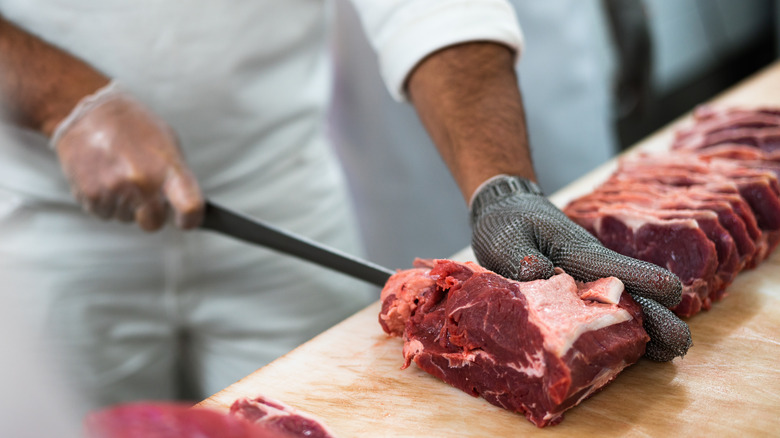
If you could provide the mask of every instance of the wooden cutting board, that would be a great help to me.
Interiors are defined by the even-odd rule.
[[[729,295],[710,310],[689,319],[694,345],[686,357],[666,364],[643,360],[626,370],[604,390],[567,412],[562,424],[538,430],[520,415],[511,413],[455,389],[413,366],[400,371],[402,341],[385,335],[377,321],[379,303],[375,303],[279,359],[198,404],[226,411],[236,398],[264,394],[321,417],[340,437],[414,437],[595,436],[780,436],[780,250],[776,253],[755,270],[742,272],[728,289]],[[717,104],[780,105],[780,64],[776,64],[716,99]],[[616,163],[610,162],[550,197],[559,206],[590,190],[612,171]],[[669,143],[673,132],[667,127],[630,150],[663,150]],[[473,257],[467,249],[452,258],[463,260]]]

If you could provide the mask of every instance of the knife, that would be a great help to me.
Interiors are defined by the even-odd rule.
[[[205,206],[205,212],[203,221],[200,228],[217,232],[247,242],[259,245],[297,257],[379,286],[384,286],[388,278],[396,272],[319,243],[307,238],[276,227],[227,208],[207,199]]]

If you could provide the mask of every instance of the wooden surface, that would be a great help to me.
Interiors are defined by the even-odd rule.
[[[237,397],[265,394],[321,417],[340,437],[387,437],[594,436],[780,436],[780,250],[755,270],[741,273],[729,288],[729,295],[710,310],[689,319],[694,343],[687,357],[663,364],[642,360],[625,371],[603,391],[567,412],[562,424],[538,430],[518,414],[511,413],[455,389],[415,367],[400,371],[402,341],[385,335],[377,322],[379,304],[374,304],[297,349],[199,404],[226,410]],[[780,105],[780,64],[776,64],[716,99],[718,104]],[[615,168],[611,161],[550,197],[560,207],[569,200],[591,190]],[[635,146],[634,150],[664,150],[673,134],[668,127]],[[466,249],[453,257],[460,260],[472,257]]]

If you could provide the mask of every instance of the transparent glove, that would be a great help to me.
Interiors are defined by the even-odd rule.
[[[130,222],[135,221],[143,229],[150,231],[158,229],[165,224],[169,211],[173,212],[176,225],[184,230],[198,226],[202,219],[204,201],[198,184],[185,162],[172,129],[149,109],[113,82],[94,94],[84,98],[58,126],[51,139],[51,145],[58,155],[61,166],[70,184],[73,194],[85,210],[102,218]]]
[[[690,330],[687,325],[667,308],[676,305],[681,299],[682,284],[677,276],[656,265],[624,256],[602,246],[598,240],[583,228],[573,222],[562,212],[545,198],[537,185],[523,178],[500,175],[485,182],[476,192],[471,203],[472,246],[479,264],[512,280],[527,281],[552,277],[556,265],[578,280],[586,282],[609,276],[618,277],[624,284],[626,289],[643,309],[645,317],[644,326],[651,339],[646,348],[646,357],[658,361],[669,361],[686,353],[691,344]]]

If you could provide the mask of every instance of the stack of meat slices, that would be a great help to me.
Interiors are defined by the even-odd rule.
[[[692,316],[722,297],[739,270],[752,268],[765,259],[780,241],[780,110],[768,109],[749,110],[741,109],[717,110],[703,106],[695,112],[693,125],[679,131],[670,151],[662,154],[638,154],[620,161],[618,169],[607,181],[590,193],[571,202],[564,210],[567,215],[601,240],[604,245],[620,253],[660,265],[677,274],[684,284],[683,301],[673,310],[680,316]]]
[[[694,113],[694,124],[678,131],[672,149],[695,150],[705,149],[720,145],[739,145],[751,147],[761,151],[767,160],[776,162],[780,157],[780,109],[776,108],[741,109],[742,108],[718,109],[707,106],[700,106]]]

